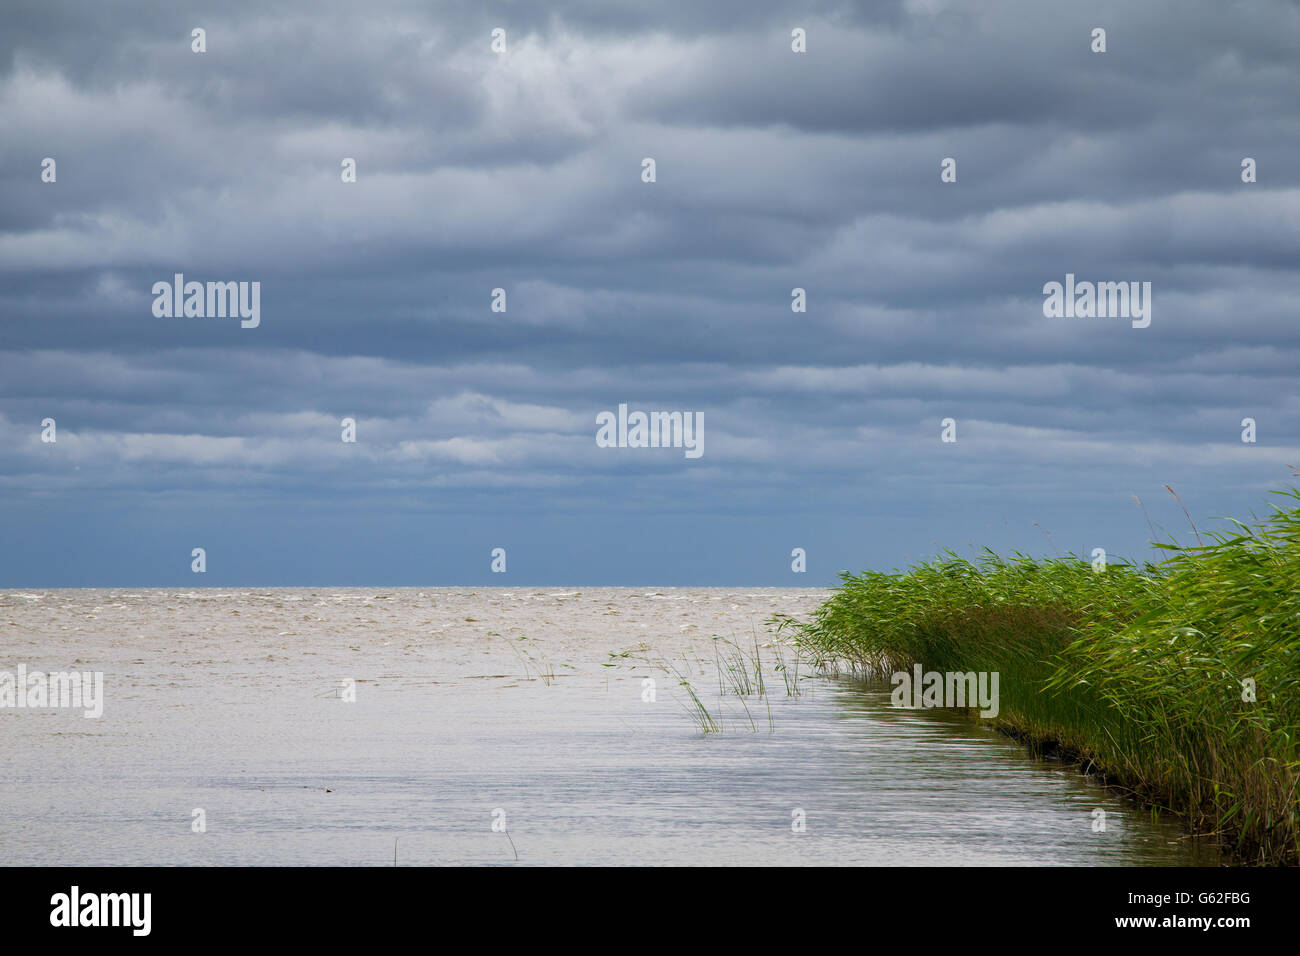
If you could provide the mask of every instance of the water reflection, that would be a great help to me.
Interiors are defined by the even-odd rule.
[[[826,595],[815,589],[583,589],[467,589],[0,592],[0,620],[8,635],[6,666],[70,666],[105,671],[106,708],[100,721],[62,713],[1,712],[0,854],[15,864],[392,865],[395,839],[399,864],[1074,865],[1181,865],[1211,862],[1213,855],[1068,768],[1030,759],[1020,745],[947,712],[895,710],[886,689],[830,679],[805,680],[803,696],[787,697],[780,680],[769,681],[769,698],[748,701],[754,733],[738,700],[720,696],[712,666],[714,637],[749,640],[772,612],[806,613]],[[656,661],[689,668],[694,688],[728,728],[722,735],[702,736],[684,709],[686,691]],[[356,680],[357,702],[342,702],[336,689],[341,678]],[[1106,809],[1106,832],[1092,831],[1092,811]],[[190,828],[196,808],[205,810],[206,834]],[[642,697],[647,676],[658,681],[653,704]]]

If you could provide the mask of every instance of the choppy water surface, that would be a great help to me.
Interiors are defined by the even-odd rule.
[[[766,698],[719,697],[714,638],[769,645],[768,615],[808,613],[827,593],[816,589],[353,589],[0,591],[0,669],[104,671],[105,715],[96,721],[68,711],[0,711],[0,858],[7,864],[72,865],[157,864],[387,865],[398,864],[505,864],[571,864],[894,864],[1175,865],[1212,862],[1212,855],[1069,769],[1031,760],[1021,746],[948,713],[891,709],[886,689],[823,678],[801,679],[798,697],[769,669]],[[726,731],[706,737],[692,719],[684,677]],[[356,703],[340,699],[341,681],[356,680]],[[763,645],[759,652],[769,665],[790,651]],[[190,829],[194,809],[205,810],[207,833]],[[1092,832],[1095,808],[1107,810],[1106,832]],[[643,701],[647,676],[655,679],[655,702]],[[492,830],[496,809],[504,811],[505,833]],[[792,832],[796,809],[802,811],[805,831]]]

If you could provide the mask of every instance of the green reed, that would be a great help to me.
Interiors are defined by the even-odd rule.
[[[1249,525],[1232,520],[1227,532],[1209,533],[1195,527],[1196,545],[1155,544],[1169,555],[1156,565],[1109,564],[1102,572],[1074,556],[1037,561],[1018,553],[1007,559],[988,551],[975,563],[952,554],[901,573],[842,574],[842,586],[807,622],[777,618],[778,630],[792,629],[803,652],[821,669],[880,676],[921,664],[928,671],[999,671],[1001,708],[994,724],[1038,751],[1065,754],[1148,804],[1175,812],[1193,832],[1215,835],[1243,861],[1277,865],[1300,863],[1300,513],[1300,492],[1288,489],[1274,515]]]

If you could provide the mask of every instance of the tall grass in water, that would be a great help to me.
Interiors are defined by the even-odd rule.
[[[1007,560],[988,552],[976,563],[951,555],[900,574],[843,574],[841,588],[805,623],[783,620],[816,664],[879,676],[920,664],[928,671],[997,671],[1000,675],[1000,710],[996,725],[1041,752],[1064,754],[1153,806],[1171,809],[1195,832],[1215,834],[1245,861],[1295,865],[1300,859],[1300,493],[1289,489],[1275,514],[1250,526],[1234,521],[1228,533],[1198,532],[1196,546],[1157,544],[1171,555],[1157,565],[1110,565],[1099,573],[1085,560],[1070,557],[1039,561],[1018,554]],[[1242,685],[1253,679],[1255,701]]]
[[[714,668],[718,683],[715,717],[699,695],[691,679],[695,672],[688,657],[683,653],[680,666],[676,661],[638,656],[634,660],[672,675],[688,695],[690,703],[677,700],[704,734],[723,733],[727,716],[735,716],[734,709],[726,705],[733,698],[751,732],[756,732],[759,726],[746,698],[757,698],[765,707],[768,733],[774,732],[773,713],[765,670],[769,666],[764,662],[758,638],[754,635],[752,652],[733,641],[714,636]],[[794,655],[793,662],[787,662],[780,644],[770,645],[774,650],[774,672],[780,674],[787,696],[798,698],[801,694],[798,654]],[[706,670],[697,656],[694,663],[699,670]],[[610,657],[631,658],[631,652]]]

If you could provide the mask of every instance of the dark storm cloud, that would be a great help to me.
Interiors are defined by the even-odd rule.
[[[1092,527],[1084,512],[1177,479],[1212,510],[1241,512],[1239,492],[1277,485],[1300,455],[1294,382],[1300,229],[1299,15],[1295,3],[1095,5],[913,1],[875,4],[682,3],[226,4],[215,10],[172,4],[9,4],[0,27],[0,439],[0,482],[13,509],[24,500],[211,505],[250,496],[274,511],[342,500],[385,510],[688,512],[834,523],[844,508],[920,513],[918,537],[954,534],[949,504],[1009,513],[1022,498],[1062,508],[1060,526]],[[593,445],[595,413],[618,405],[704,410],[706,456],[609,454]],[[194,280],[260,280],[263,322],[154,318],[151,287],[177,271]],[[1044,319],[1042,286],[1072,273],[1082,280],[1151,281],[1153,321]],[[959,419],[959,444],[939,444],[939,420]],[[1244,416],[1260,421],[1259,445],[1238,441]],[[39,421],[58,419],[58,446],[39,442]],[[358,419],[358,445],[338,441],[342,417]],[[957,157],[958,182],[939,183],[939,161]],[[1259,161],[1259,183],[1240,182],[1242,156]],[[1089,52],[1092,27],[1108,29],[1108,53]],[[489,52],[492,28],[507,29],[508,55]],[[58,159],[58,183],[39,181],[42,157]],[[342,157],[357,159],[359,182],[339,182]],[[861,564],[887,554],[874,544],[843,558]],[[790,52],[791,28],[808,30],[808,53]],[[808,313],[791,313],[791,288],[807,289]],[[194,26],[208,30],[208,53],[189,51]],[[495,287],[508,290],[508,312],[488,311]],[[639,181],[644,156],[657,159],[657,183]]]

